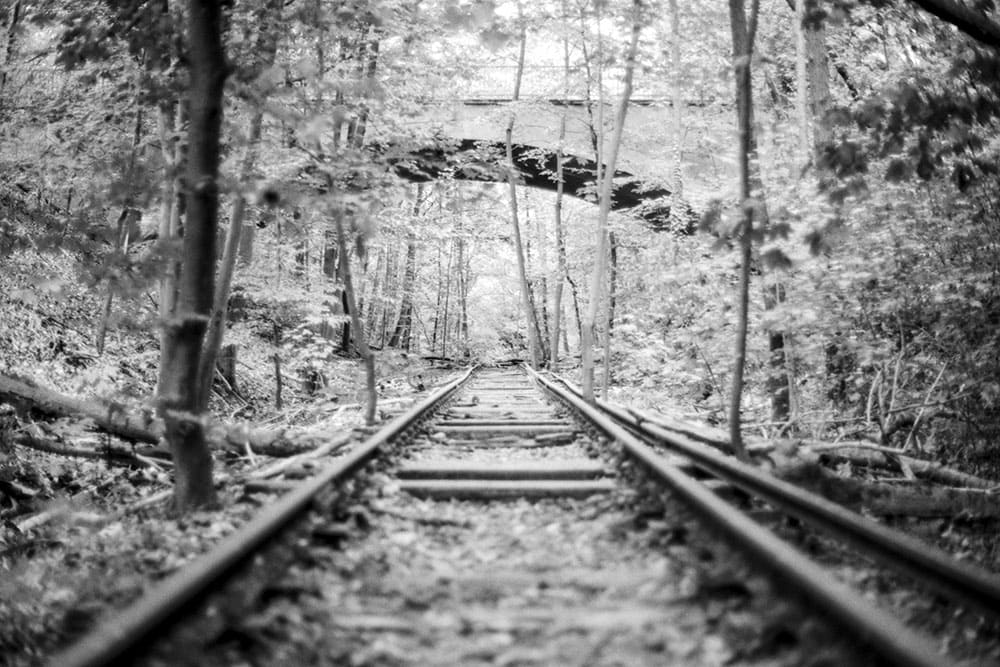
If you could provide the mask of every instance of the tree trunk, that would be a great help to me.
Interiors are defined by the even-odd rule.
[[[535,294],[535,324],[538,331],[541,360],[542,364],[549,358],[548,344],[551,339],[548,294],[548,255],[542,227],[542,220],[540,215],[534,216],[535,224],[535,237],[538,250],[537,255],[538,266],[537,273],[539,277],[537,283],[537,290]]]
[[[411,232],[407,234],[406,255],[401,292],[401,304],[399,316],[393,333],[388,342],[388,347],[400,347],[404,349],[409,349],[412,328],[413,310],[413,291],[416,275],[416,254],[417,246],[415,233]],[[414,215],[418,215],[417,204],[414,205]],[[422,186],[418,186],[418,203]]]
[[[136,112],[132,141],[125,176],[127,190],[122,212],[118,220],[116,231],[114,257],[116,261],[126,258],[131,238],[130,232],[135,222],[134,218],[140,213],[133,209],[135,184],[135,165],[138,149],[142,136],[142,130],[144,114],[144,108],[140,105]],[[107,292],[100,319],[96,336],[96,347],[99,357],[104,351],[107,331],[109,324],[115,289],[114,279],[109,279]],[[67,212],[69,209],[69,202],[67,202]]]
[[[220,134],[223,111],[222,99],[227,70],[222,41],[222,9],[219,0],[189,0],[188,49],[190,76],[189,90],[191,114],[188,136],[189,157],[186,175],[187,211],[177,309],[173,319],[167,323],[167,367],[160,395],[160,411],[165,423],[166,439],[170,446],[175,465],[175,506],[179,513],[214,503],[216,498],[212,476],[212,458],[206,441],[198,389],[201,385],[199,373],[203,341],[211,311],[214,291],[219,188],[217,179],[220,155]]]
[[[445,279],[443,317],[443,325],[441,328],[441,339],[442,343],[441,352],[441,356],[447,358],[447,346],[449,329],[450,313],[450,297],[452,290],[452,270],[454,255],[454,243],[452,238],[449,242]]]
[[[211,317],[206,337],[199,375],[202,384],[199,389],[199,403],[202,409],[207,409],[214,377],[215,362],[223,340],[227,318],[228,302],[237,259],[241,235],[244,228],[246,200],[242,194],[237,194],[227,231],[223,254],[220,264]],[[255,112],[251,121],[247,147],[240,169],[238,178],[241,183],[246,182],[256,161],[257,145],[260,139],[263,114],[262,109]]]
[[[187,121],[187,104],[183,101],[177,101],[175,110],[169,105],[161,108],[158,120],[161,144],[166,171],[161,215],[158,231],[159,243],[166,249],[167,257],[159,287],[159,313],[161,322],[168,322],[174,316],[177,298],[177,288],[180,272],[180,263],[174,255],[173,244],[179,242],[180,212],[184,196],[181,187],[180,171],[186,158],[186,145],[176,138],[181,134]],[[165,327],[161,330],[159,371],[156,394],[160,393],[168,367],[167,356],[169,331]]]
[[[21,19],[21,10],[22,4],[21,0],[16,0],[10,7],[6,28],[5,42],[2,66],[0,69],[0,104],[2,104],[3,99],[3,94],[5,90],[8,76],[8,69],[10,66],[16,49],[17,39],[17,32]]]
[[[345,214],[343,207],[338,207],[335,217],[338,247],[341,258],[342,276],[344,283],[344,293],[353,326],[353,340],[364,363],[366,374],[366,382],[367,404],[365,416],[366,424],[370,425],[374,424],[376,419],[377,399],[374,360],[374,356],[369,347],[361,324],[355,299],[355,295],[346,241],[343,218]]]
[[[608,236],[609,241],[610,271],[607,304],[606,330],[603,366],[602,391],[602,399],[607,401],[611,377],[611,351],[617,290],[618,262],[617,250],[618,246],[616,235],[610,230]]]
[[[953,0],[913,0],[914,3],[930,13],[955,26],[962,32],[979,41],[996,49],[1000,49],[1000,25],[982,13]]]
[[[283,381],[281,365],[280,349],[282,336],[281,326],[276,322],[272,322],[273,328],[273,335],[275,350],[273,356],[273,363],[275,379],[275,409],[279,410],[283,409]]]
[[[564,276],[566,272],[566,254],[562,215],[563,209],[564,187],[563,145],[566,138],[569,91],[570,60],[569,55],[569,42],[567,34],[563,39],[563,111],[561,115],[558,143],[556,154],[556,198],[554,208],[554,223],[556,240],[557,266],[556,276],[553,283],[552,325],[551,330],[549,367],[555,371],[559,357],[559,340],[563,306],[562,302],[564,283]],[[567,21],[567,2],[563,0],[562,5],[563,19]]]
[[[341,333],[340,349],[345,353],[349,353],[352,334],[352,324],[355,313],[352,308],[351,301],[346,292],[346,272],[349,271],[349,257],[344,254],[344,249],[340,249],[340,244],[338,238],[338,255],[337,272],[339,281],[342,285],[339,289],[339,297],[343,314],[347,315],[349,319],[342,324]]]
[[[524,249],[520,229],[517,200],[516,168],[513,158],[512,138],[516,115],[512,112],[506,130],[506,150],[510,207],[514,246],[518,270],[519,284],[526,325],[530,360],[533,368],[538,368],[540,364],[539,343],[533,323],[534,310],[528,281]],[[526,28],[520,4],[518,5],[520,40],[518,62],[512,104],[518,102],[524,67],[526,46]]]
[[[594,365],[593,361],[594,329],[597,318],[599,299],[603,286],[606,261],[608,226],[614,175],[629,101],[631,97],[641,23],[641,2],[634,0],[631,38],[625,68],[623,90],[617,111],[609,155],[603,166],[600,182],[597,237],[595,252],[595,266],[592,272],[587,314],[582,326],[582,389],[584,400],[594,403]]]
[[[567,267],[565,278],[570,287],[570,291],[572,299],[573,309],[578,336],[578,343],[582,342],[582,322],[579,301],[578,289],[569,272]]]
[[[386,295],[391,294],[392,280],[394,274],[395,264],[394,258],[395,254],[392,249],[386,249],[385,256],[385,272],[383,285],[384,285],[383,291]],[[388,302],[383,304],[383,308],[379,327],[380,331],[380,346],[384,347],[386,343],[386,336],[389,323],[390,310]],[[405,349],[409,350],[409,340]]]
[[[377,66],[380,45],[378,40],[373,39],[366,42],[366,47],[361,55],[364,60],[361,74],[365,83],[370,86],[374,80]],[[366,103],[362,103],[357,117],[349,129],[348,138],[349,145],[355,148],[362,148],[370,111],[369,107]]]
[[[470,272],[470,259],[465,252],[465,239],[459,239],[459,250],[460,260],[459,264],[460,286],[460,311],[459,334],[462,346],[462,358],[467,360],[470,356],[470,347],[468,317],[468,299]]]
[[[805,50],[807,58],[807,66],[809,94],[809,105],[813,122],[813,149],[816,156],[831,139],[830,124],[826,116],[832,100],[829,85],[829,62],[826,44],[825,25],[813,23],[805,31]]]
[[[234,391],[238,391],[236,370],[237,358],[237,346],[234,344],[227,344],[221,348],[218,357],[217,366],[219,373],[228,385]]]
[[[133,216],[139,212],[129,206],[130,202],[127,202],[120,215],[116,227],[116,241],[114,255],[116,262],[127,255],[131,239],[130,234],[131,227],[134,221]],[[95,345],[98,356],[103,355],[110,318],[115,290],[115,281],[112,277],[109,282],[103,305],[95,338]]]
[[[745,13],[744,0],[729,0],[730,17],[733,45],[733,64],[735,77],[737,106],[739,186],[742,223],[740,232],[741,268],[738,297],[737,334],[735,343],[734,362],[729,419],[730,440],[734,453],[745,461],[748,457],[743,441],[741,427],[741,404],[745,364],[748,321],[750,275],[753,247],[752,240],[754,208],[751,201],[750,161],[752,153],[752,93],[751,60],[760,0],[753,0],[749,24]]]
[[[794,5],[794,15],[793,28],[795,40],[796,56],[796,111],[798,136],[799,164],[795,166],[803,171],[809,159],[809,152],[807,148],[809,144],[809,96],[807,67],[808,63],[808,56],[806,44],[806,28],[804,24],[806,16],[806,0],[790,0]]]
[[[669,0],[669,8],[671,28],[671,116],[674,144],[674,162],[671,192],[671,202],[670,216],[677,230],[685,229],[688,223],[681,211],[686,207],[683,203],[683,143],[684,139],[683,120],[684,101],[683,96],[683,77],[680,46],[681,41],[678,0]]]
[[[19,414],[28,419],[69,417],[90,419],[100,430],[130,442],[158,445],[166,434],[164,422],[145,407],[133,407],[100,399],[66,395],[16,378],[0,375],[0,401],[12,404]],[[214,422],[208,427],[207,438],[213,447],[244,454],[248,446],[254,453],[271,456],[286,456],[314,446],[304,442],[301,435],[284,429],[258,428],[243,424],[233,425]]]

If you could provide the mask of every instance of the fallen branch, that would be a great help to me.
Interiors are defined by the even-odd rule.
[[[631,408],[627,409],[640,426],[644,421],[661,428],[703,443],[726,452],[732,451],[728,433],[716,428],[653,416],[649,413]],[[774,450],[774,445],[770,443],[748,441],[746,447],[748,454],[762,454]]]
[[[839,477],[816,462],[802,462],[797,465],[786,467],[775,472],[782,478],[854,510],[864,509],[872,514],[882,516],[905,516],[919,518],[935,518],[965,516],[1000,518],[1000,494],[994,489],[943,487],[919,483],[898,484],[894,483],[871,482],[850,478]]]
[[[837,463],[844,462],[876,468],[899,469],[905,473],[908,468],[917,478],[957,487],[980,489],[989,489],[1000,486],[1000,482],[986,479],[951,468],[937,462],[923,460],[904,455],[901,450],[882,446],[851,442],[847,443],[808,445],[806,450],[819,456],[822,462]]]
[[[302,453],[274,463],[251,473],[250,477],[257,479],[264,479],[277,476],[285,472],[289,469],[304,462],[316,459],[328,455],[336,449],[340,448],[353,440],[353,436],[346,435],[328,441],[322,445],[310,451]]]
[[[11,404],[22,418],[34,416],[47,417],[61,417],[70,416],[90,418],[103,430],[133,442],[158,443],[163,430],[162,424],[148,411],[127,411],[124,405],[77,398],[46,389],[28,381],[0,375],[0,400]]]
[[[122,448],[108,447],[101,449],[87,449],[71,446],[52,440],[42,438],[23,430],[13,436],[12,441],[16,446],[24,447],[44,452],[65,456],[95,460],[103,460],[120,465],[129,465],[139,467],[149,467],[161,469],[161,464],[171,465],[168,461],[155,462],[147,457],[141,456]]]
[[[93,420],[99,429],[128,441],[159,444],[164,432],[163,421],[148,409],[130,409],[123,404],[71,397],[21,379],[0,375],[0,401],[11,403],[21,417],[84,417]],[[267,429],[253,428],[245,424],[229,425],[214,423],[208,427],[208,437],[213,446],[243,454],[248,446],[254,454],[283,457],[303,452],[316,446],[317,435],[280,429]]]

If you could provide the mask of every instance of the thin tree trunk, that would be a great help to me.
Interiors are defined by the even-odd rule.
[[[551,338],[548,296],[548,259],[545,240],[542,228],[542,220],[540,215],[534,215],[535,237],[537,246],[538,276],[536,298],[536,324],[539,330],[540,350],[543,364],[549,357],[548,345]],[[538,323],[539,313],[541,317]]]
[[[116,228],[116,242],[114,255],[117,260],[127,256],[130,243],[130,229],[133,222],[133,210],[128,201],[120,216]],[[110,278],[102,309],[97,332],[95,345],[99,357],[103,355],[111,313],[114,295],[114,284]]]
[[[343,323],[341,330],[341,337],[340,348],[345,353],[349,352],[352,335],[351,331],[354,313],[351,308],[351,299],[348,298],[345,287],[341,287],[339,291],[339,296],[343,313],[350,318]],[[338,251],[337,273],[339,280],[342,285],[346,284],[345,272],[349,266],[349,258]]]
[[[349,129],[349,145],[359,149],[363,144],[370,112],[368,104],[362,103],[356,120]],[[362,75],[366,84],[371,85],[375,78],[379,52],[379,40],[368,40],[366,52],[361,56],[366,58],[362,68]]]
[[[831,138],[830,124],[826,116],[832,100],[829,85],[829,62],[826,44],[826,33],[824,23],[810,25],[805,31],[805,42],[809,91],[809,103],[813,124],[813,150],[817,156]]]
[[[342,265],[342,275],[344,283],[344,290],[352,322],[353,340],[365,366],[367,402],[365,417],[366,424],[371,425],[375,423],[377,404],[377,397],[374,362],[374,356],[369,347],[359,317],[355,296],[343,222],[344,212],[343,207],[339,207],[335,219],[338,247]]]
[[[606,333],[603,366],[602,399],[607,400],[609,387],[611,380],[611,350],[617,292],[618,262],[617,251],[618,247],[617,238],[613,231],[609,231],[608,236],[609,241],[610,271],[607,304]]]
[[[563,278],[566,273],[566,254],[562,215],[564,192],[564,157],[563,150],[566,137],[569,90],[569,42],[568,35],[563,37],[563,111],[561,115],[556,161],[556,197],[554,209],[554,221],[556,241],[557,265],[556,277],[553,281],[552,329],[551,333],[549,366],[553,370],[557,367],[560,329],[562,317],[562,301],[564,282]],[[566,0],[562,1],[563,19],[567,21],[567,7]]]
[[[273,334],[275,349],[273,356],[273,361],[275,377],[275,409],[279,410],[283,409],[283,384],[280,351],[282,335],[281,328],[277,322],[273,322]]]
[[[378,327],[380,314],[384,309],[384,299],[379,296],[382,291],[383,266],[385,259],[385,249],[379,246],[374,268],[371,273],[369,301],[370,305],[366,312],[365,319],[366,331],[371,332],[372,341],[377,338],[376,331],[380,335]]]
[[[792,0],[794,4],[794,16],[793,27],[795,39],[796,57],[796,103],[798,138],[799,160],[798,169],[804,169],[809,159],[809,115],[808,111],[809,103],[808,78],[807,67],[808,56],[806,44],[806,29],[804,25],[806,14],[805,10],[806,0]]]
[[[384,285],[383,292],[387,295],[391,293],[393,272],[395,267],[394,257],[394,253],[387,249],[385,253],[385,274],[383,284]],[[388,300],[383,306],[380,327],[380,346],[384,348],[386,344],[386,336],[389,322],[390,310]],[[409,341],[407,341],[406,349],[409,350]]]
[[[202,409],[207,409],[215,372],[215,365],[224,337],[230,291],[240,249],[247,201],[241,191],[236,195],[229,223],[213,301],[212,316],[208,329],[199,371],[201,382],[199,389],[199,401]],[[261,8],[258,18],[259,23],[255,54],[258,58],[257,69],[261,71],[274,64],[278,45],[277,33],[272,28],[273,24],[280,22],[282,0],[270,0]],[[248,142],[238,174],[239,183],[246,183],[249,179],[257,161],[258,146],[262,133],[264,94],[256,102],[258,106],[251,117],[248,134]]]
[[[442,252],[439,241],[437,252],[437,262],[438,274],[435,310],[430,350],[433,355],[437,349],[438,334],[441,316],[441,311],[443,299],[443,281],[442,258]]]
[[[388,343],[389,347],[401,347],[408,350],[412,330],[413,308],[413,292],[416,275],[416,256],[417,246],[415,233],[411,231],[407,234],[406,255],[401,292],[401,306],[399,316],[393,333]],[[418,217],[423,185],[419,184],[412,214],[414,218]]]
[[[161,107],[158,120],[160,137],[166,171],[162,206],[158,232],[159,243],[166,249],[168,258],[164,267],[159,289],[159,314],[161,323],[167,322],[174,316],[177,298],[177,288],[180,271],[180,262],[174,255],[173,244],[179,240],[180,208],[184,197],[181,187],[180,171],[186,156],[186,146],[178,139],[187,121],[187,106],[183,100],[174,104],[175,110],[169,106]],[[156,392],[158,396],[163,386],[164,376],[168,370],[167,357],[169,331],[161,324],[159,372]]]
[[[6,29],[6,36],[2,66],[0,69],[0,104],[2,104],[3,99],[3,94],[5,90],[8,76],[8,69],[13,59],[16,47],[17,39],[17,32],[21,19],[21,10],[22,4],[21,0],[15,0],[10,9]]]
[[[532,325],[534,310],[527,277],[527,271],[518,215],[516,173],[516,169],[513,158],[512,140],[515,121],[515,113],[511,112],[506,131],[506,151],[511,220],[518,271],[519,284],[527,331],[529,354],[532,367],[536,368],[540,366],[539,344],[535,329]],[[515,87],[511,103],[515,105],[519,98],[525,60],[526,42],[526,28],[520,2],[518,6],[520,42]]]
[[[122,212],[119,218],[116,231],[114,256],[116,260],[126,257],[131,239],[129,233],[131,226],[135,184],[135,165],[138,149],[142,136],[142,129],[144,114],[143,106],[139,105],[136,112],[132,141],[125,176],[127,192]],[[96,348],[99,356],[103,355],[114,296],[114,282],[110,279],[96,336]],[[69,201],[67,201],[67,212],[69,209]]]
[[[588,308],[582,328],[582,390],[585,401],[594,402],[594,366],[593,362],[594,328],[596,322],[600,296],[603,286],[606,261],[608,226],[614,175],[629,101],[631,97],[639,35],[641,28],[641,1],[634,0],[631,38],[626,63],[623,90],[617,111],[613,135],[600,183],[600,197],[595,261],[589,297]]]
[[[734,366],[729,417],[730,442],[734,452],[741,459],[747,458],[741,431],[741,404],[745,363],[748,320],[750,274],[752,255],[753,208],[751,199],[750,162],[752,151],[752,95],[751,60],[760,0],[753,0],[749,24],[745,13],[744,0],[729,0],[737,106],[740,207],[742,218],[740,241],[741,270],[738,295],[737,334],[735,343]]]
[[[460,312],[459,335],[462,342],[462,358],[467,360],[470,356],[470,347],[468,317],[468,300],[470,269],[470,259],[465,252],[465,240],[460,238],[459,243],[460,260],[459,264],[460,286]]]
[[[570,275],[568,268],[565,276],[566,281],[570,286],[573,308],[578,335],[578,342],[582,341],[582,323],[577,285]]]
[[[181,272],[176,315],[167,325],[167,353],[168,367],[160,396],[160,408],[175,466],[175,506],[179,512],[214,503],[216,498],[212,476],[212,459],[206,439],[198,393],[200,360],[214,292],[218,203],[219,196],[218,175],[224,85],[228,70],[222,43],[222,8],[219,0],[189,0],[188,44],[191,117],[188,134],[187,211],[184,239],[184,259]]]
[[[562,339],[565,353],[568,357],[571,353],[568,337],[569,321],[568,322],[568,316],[564,318],[567,326],[562,327]]]
[[[441,356],[447,358],[447,348],[450,314],[450,297],[452,289],[452,283],[451,278],[453,262],[453,250],[454,242],[450,239],[449,244],[445,277],[444,299],[443,322],[441,329],[441,337],[442,341]]]
[[[199,401],[202,409],[207,409],[214,377],[214,370],[217,357],[223,341],[228,310],[228,302],[244,225],[246,198],[241,194],[237,194],[227,231],[213,302],[212,314],[206,337],[199,375],[202,383],[199,390]],[[239,182],[246,182],[256,161],[257,144],[260,140],[263,112],[260,110],[255,112],[250,124],[249,141],[239,172]]]
[[[671,116],[674,145],[674,161],[671,194],[672,201],[670,215],[677,229],[685,229],[687,222],[682,214],[683,202],[683,174],[682,169],[684,132],[683,131],[683,111],[684,107],[683,90],[683,76],[681,60],[681,40],[678,1],[669,0],[669,6],[671,30]]]

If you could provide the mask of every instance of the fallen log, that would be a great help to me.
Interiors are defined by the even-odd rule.
[[[96,400],[69,396],[47,389],[27,380],[0,375],[0,401],[11,404],[21,419],[53,417],[86,417],[93,420],[100,429],[132,442],[158,443],[163,431],[162,423],[148,410],[127,410],[123,404],[113,402],[107,403]]]
[[[251,479],[264,479],[278,476],[294,466],[326,456],[335,450],[339,449],[353,440],[353,435],[345,435],[329,440],[321,446],[303,453],[295,455],[257,470],[250,474]]]
[[[841,477],[814,461],[802,461],[774,470],[776,476],[856,511],[865,510],[872,514],[880,516],[905,516],[917,518],[942,518],[962,516],[990,518],[1000,518],[1000,493],[989,489],[939,486],[921,482],[891,483],[870,481]]]
[[[864,506],[871,513],[882,516],[902,516],[920,518],[946,518],[963,517],[996,518],[1000,517],[1000,494],[985,489],[930,486],[925,484],[911,484],[901,485],[882,483],[874,483],[865,492]]]
[[[26,431],[20,431],[13,436],[12,441],[15,445],[57,455],[106,461],[110,463],[128,466],[160,468],[160,464],[169,463],[164,461],[153,461],[148,458],[119,447],[110,447],[99,449],[83,448],[40,437]]]
[[[917,478],[957,487],[988,489],[1000,487],[1000,482],[983,478],[951,468],[939,462],[929,461],[908,456],[897,450],[879,446],[853,442],[847,443],[807,445],[806,450],[819,456],[820,462],[837,464],[844,462],[867,467],[887,469],[909,469]]]
[[[164,423],[148,407],[141,409],[131,408],[121,403],[79,398],[65,395],[19,378],[0,375],[0,402],[10,403],[21,418],[68,417],[89,418],[103,431],[128,441],[159,444],[164,434]],[[207,436],[212,446],[243,454],[249,448],[252,453],[277,457],[286,457],[316,448],[318,442],[325,439],[322,434],[284,429],[254,428],[246,424],[226,425],[217,422],[209,425]]]
[[[660,428],[708,445],[728,453],[732,451],[729,434],[721,429],[685,421],[655,416],[647,412],[627,407],[627,412],[632,416],[637,426],[641,426],[644,421]],[[762,442],[747,437],[745,447],[750,455],[762,455],[773,451],[774,447],[772,443]]]

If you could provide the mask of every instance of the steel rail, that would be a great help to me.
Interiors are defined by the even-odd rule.
[[[262,548],[308,510],[316,496],[330,485],[347,478],[362,468],[387,443],[418,423],[432,410],[453,394],[469,377],[474,369],[470,368],[460,377],[446,385],[409,410],[395,418],[350,452],[283,496],[214,548],[159,583],[131,605],[112,616],[63,652],[56,655],[47,663],[52,667],[96,667],[123,663],[141,651],[144,643],[177,622],[183,613],[194,608],[208,596],[213,588],[230,577]]]
[[[948,598],[970,605],[990,616],[1000,616],[1000,578],[979,567],[958,561],[942,550],[920,541],[783,480],[772,476],[691,438],[672,432],[620,407],[598,400],[598,407],[618,422],[624,423],[647,438],[686,456],[704,470],[766,501],[801,520],[828,533],[892,567],[905,572]],[[566,380],[558,379],[579,397],[580,391]]]
[[[796,592],[815,603],[836,623],[846,628],[891,664],[913,667],[944,667],[952,663],[939,653],[935,645],[908,628],[894,616],[880,610],[849,587],[836,581],[831,573],[813,562],[796,549],[735,508],[666,459],[607,415],[569,390],[561,387],[529,368],[529,373],[546,389],[588,420],[622,447],[628,454],[642,463],[653,476],[673,490],[702,516],[709,520],[729,538],[737,548],[748,553],[779,580],[793,585]]]

